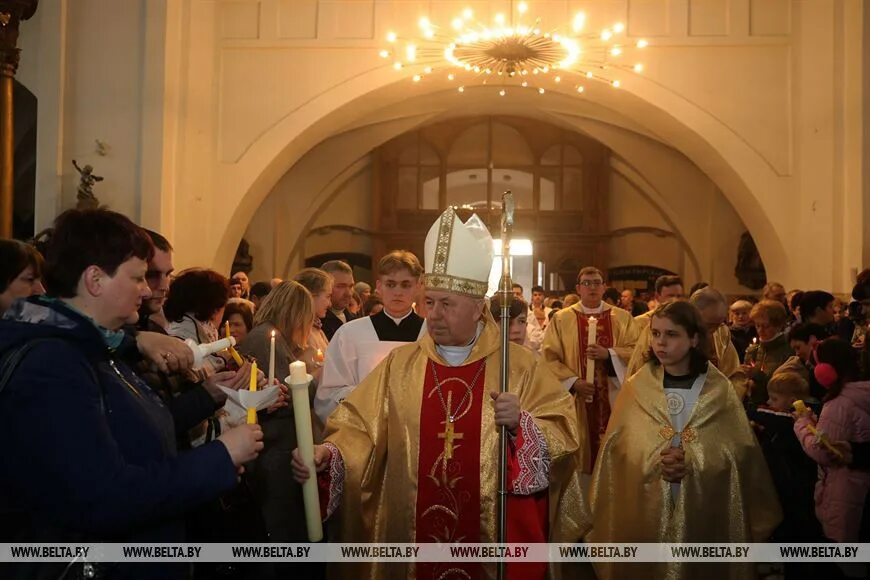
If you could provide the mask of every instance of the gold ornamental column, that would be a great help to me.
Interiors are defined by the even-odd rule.
[[[20,51],[17,47],[20,22],[33,16],[37,8],[38,0],[0,0],[0,238],[11,238],[13,233],[14,187],[14,107],[13,98],[14,78],[18,67]]]

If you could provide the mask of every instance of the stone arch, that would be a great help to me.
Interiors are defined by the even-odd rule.
[[[621,89],[630,97],[633,111],[630,118],[681,152],[709,176],[733,206],[755,239],[771,279],[786,277],[792,268],[783,242],[787,224],[777,222],[776,196],[769,193],[781,191],[779,177],[759,154],[737,134],[709,113],[654,82],[638,79]],[[397,81],[393,70],[379,69],[353,78],[310,101],[277,123],[250,146],[235,168],[233,183],[242,194],[224,215],[226,223],[217,225],[222,233],[213,262],[217,267],[228,266],[237,245],[254,213],[281,176],[309,150],[330,136],[358,125],[365,117],[381,107],[400,104],[407,95],[401,90],[408,79]],[[537,100],[539,110],[547,111],[558,97],[549,94]],[[587,91],[588,98],[595,100],[595,91]],[[311,209],[299,219],[310,218]],[[563,110],[562,115],[573,114]],[[550,114],[559,115],[554,109]]]

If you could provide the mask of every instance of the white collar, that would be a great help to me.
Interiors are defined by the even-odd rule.
[[[410,316],[413,311],[413,308],[410,308],[406,314],[398,318],[394,317],[387,312],[384,308],[383,313],[389,318],[398,326],[402,321]]]
[[[469,344],[462,346],[448,346],[436,344],[436,349],[439,355],[447,362],[449,366],[461,366],[464,361],[468,358],[482,331],[484,323],[480,322],[475,335]]]
[[[603,312],[605,303],[602,300],[598,307],[594,308],[589,308],[582,304],[582,301],[579,305],[583,313],[588,314],[597,314]]]

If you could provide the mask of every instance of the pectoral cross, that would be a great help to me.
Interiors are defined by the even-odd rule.
[[[445,460],[452,459],[453,455],[453,450],[454,440],[459,440],[463,439],[463,434],[454,432],[454,418],[451,413],[452,405],[452,392],[448,392],[447,405],[445,423],[446,421],[445,432],[437,434],[439,439],[444,439],[444,450],[443,454]]]

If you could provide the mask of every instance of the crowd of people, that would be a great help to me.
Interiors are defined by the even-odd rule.
[[[314,379],[308,388],[322,510],[330,537],[347,541],[492,541],[488,527],[450,529],[419,506],[426,494],[441,497],[457,485],[479,501],[475,517],[491,525],[483,449],[497,441],[486,426],[503,425],[511,432],[512,513],[524,514],[521,541],[670,542],[856,542],[868,539],[870,516],[864,517],[870,483],[870,359],[866,337],[870,315],[870,270],[860,274],[849,298],[820,290],[786,291],[782,284],[768,283],[759,296],[726,296],[703,282],[686,292],[679,276],[660,276],[651,295],[608,285],[603,271],[590,266],[579,271],[575,293],[555,297],[536,285],[527,297],[517,283],[510,306],[512,392],[498,394],[496,329],[501,315],[501,298],[483,299],[492,255],[469,249],[481,231],[446,212],[427,237],[426,267],[410,252],[394,249],[378,262],[372,284],[355,280],[353,268],[341,260],[298,271],[289,280],[251,281],[246,273],[194,268],[175,273],[171,241],[114,212],[101,210],[68,210],[57,219],[49,240],[38,245],[0,239],[0,436],[10,443],[0,458],[0,530],[6,542],[307,542],[301,483],[311,476],[298,455],[293,407],[283,381],[292,362],[301,361]],[[268,578],[288,574],[287,564],[103,564],[97,577]],[[258,387],[276,386],[279,395],[252,423],[227,408],[227,391],[248,388],[252,374]],[[688,564],[655,564],[642,569],[651,577],[695,577]],[[195,361],[190,344],[208,344],[230,335],[237,345]],[[638,564],[601,563],[594,571],[601,578],[634,577]],[[478,475],[459,484],[449,466],[474,464]],[[457,422],[468,413],[481,415],[483,427]],[[272,359],[278,372],[272,386],[262,371]],[[834,578],[845,571],[829,566],[809,571]],[[807,568],[785,566],[786,578],[801,578]],[[307,565],[312,578],[324,575],[324,565]],[[64,564],[40,564],[60,578]],[[20,564],[9,573],[25,575],[33,564]],[[556,516],[546,506],[553,501],[564,507]],[[408,496],[401,508],[383,507]],[[375,566],[372,577],[391,575]],[[441,248],[447,234],[458,240]],[[434,465],[425,478],[423,460]],[[532,578],[547,571],[529,567]]]

